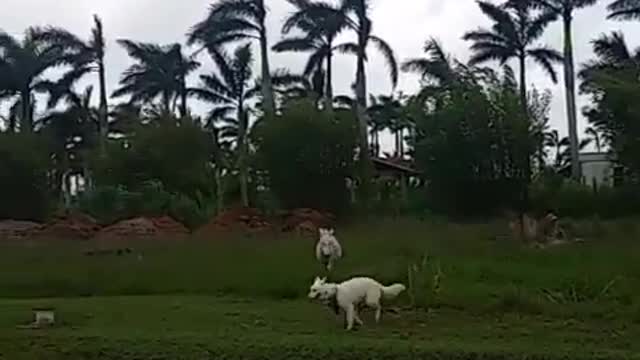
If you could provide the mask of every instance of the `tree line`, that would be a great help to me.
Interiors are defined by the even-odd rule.
[[[294,187],[274,185],[277,171],[284,171],[280,163],[261,155],[285,157],[284,150],[304,152],[304,142],[295,145],[295,131],[305,132],[295,121],[277,121],[289,117],[319,119],[338,128],[314,128],[327,139],[317,142],[318,151],[337,142],[350,146],[333,146],[338,164],[324,156],[309,157],[317,168],[326,165],[333,173],[332,189],[341,188],[336,179],[350,175],[357,184],[360,199],[380,198],[380,186],[374,183],[373,156],[380,156],[380,132],[390,130],[394,136],[394,157],[412,159],[429,185],[431,203],[457,204],[472,184],[486,186],[491,197],[478,202],[505,206],[528,206],[530,181],[550,169],[556,173],[568,170],[572,179],[580,181],[579,152],[591,142],[599,149],[609,148],[632,175],[640,170],[635,102],[631,100],[638,91],[639,52],[629,49],[622,33],[605,34],[592,41],[595,58],[576,70],[573,58],[572,21],[579,10],[594,5],[598,0],[505,0],[499,4],[480,0],[476,3],[491,25],[466,32],[463,38],[470,43],[471,58],[465,63],[448,54],[436,39],[426,40],[423,57],[399,62],[389,44],[375,33],[370,14],[371,0],[342,0],[337,3],[307,0],[287,0],[294,7],[283,23],[281,40],[267,39],[266,19],[269,15],[265,0],[222,0],[212,4],[203,20],[189,29],[185,44],[162,45],[123,39],[118,40],[133,62],[121,75],[119,86],[110,93],[106,83],[105,31],[98,15],[87,39],[55,26],[29,28],[21,39],[0,31],[0,100],[10,106],[2,118],[5,135],[47,135],[46,157],[48,186],[58,192],[73,171],[91,182],[136,183],[136,179],[113,178],[113,168],[148,165],[140,153],[134,162],[131,158],[141,144],[163,146],[152,136],[173,137],[196,126],[198,141],[175,141],[187,148],[196,144],[216,183],[211,196],[221,201],[224,177],[233,177],[241,204],[249,205],[261,183],[285,191]],[[558,81],[558,67],[563,67],[569,137],[563,139],[548,124],[550,93],[527,87],[527,60],[541,67],[554,83]],[[374,51],[384,58],[394,90],[401,72],[420,75],[422,88],[415,94],[368,95],[366,66]],[[337,53],[353,55],[356,67],[352,94],[336,96],[333,89],[333,59]],[[285,69],[271,69],[270,52],[302,52],[310,54],[301,73]],[[609,3],[607,18],[619,20],[640,19],[640,0],[619,0]],[[591,125],[581,142],[577,135],[576,75],[581,82],[579,90],[592,99],[584,114]],[[564,25],[564,47],[562,53],[540,42],[547,27],[559,19]],[[215,67],[200,74],[198,84],[190,84],[186,78],[200,69],[202,56],[209,56]],[[98,106],[93,104],[93,86],[77,91],[77,82],[93,75],[98,85]],[[189,101],[195,98],[209,105],[208,113],[198,116],[191,113]],[[64,74],[54,81],[43,75],[52,68],[64,68]],[[148,171],[147,178],[165,178],[170,169]],[[36,117],[36,101],[46,97],[46,112]],[[342,33],[353,33],[355,41],[338,42]],[[493,196],[501,189],[509,189],[500,201]],[[172,126],[171,131],[147,130],[151,127]],[[318,177],[306,164],[307,179]],[[256,58],[260,58],[260,73],[253,72]],[[292,146],[280,147],[277,141],[292,141]],[[354,164],[342,151],[353,151]],[[175,188],[187,192],[185,183]],[[298,120],[312,128],[318,125]],[[509,65],[515,60],[517,73]],[[279,198],[295,199],[281,193]],[[181,167],[179,159],[172,166]]]

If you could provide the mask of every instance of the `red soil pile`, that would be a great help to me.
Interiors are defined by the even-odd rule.
[[[58,214],[39,231],[33,234],[34,237],[45,239],[78,240],[87,240],[93,237],[100,229],[100,227],[95,219],[88,215],[80,213],[70,212],[66,212]]]
[[[189,234],[189,230],[182,224],[168,216],[153,218],[140,217],[121,221],[104,228],[97,234],[96,239],[102,240],[109,239],[134,240],[140,240],[158,238],[180,238],[185,237]]]
[[[198,234],[201,235],[206,236],[213,233],[228,231],[241,231],[258,232],[270,229],[271,225],[258,209],[241,207],[226,211],[215,217],[208,223],[198,230]]]
[[[295,231],[307,233],[316,233],[318,229],[322,227],[327,228],[332,227],[335,219],[333,215],[327,212],[322,212],[314,209],[306,208],[299,208],[287,212],[283,214],[283,223],[282,230],[286,232],[291,231]]]
[[[31,237],[33,233],[40,231],[44,225],[34,222],[26,221],[4,220],[0,222],[0,240],[20,240]]]
[[[96,239],[102,240],[107,239],[115,239],[132,240],[149,239],[158,236],[159,232],[154,222],[149,219],[142,217],[120,221],[104,228],[96,235]]]
[[[181,223],[168,216],[162,216],[164,217],[150,218],[150,219],[162,235],[162,236],[173,237],[183,237],[188,236],[190,232],[188,228]]]

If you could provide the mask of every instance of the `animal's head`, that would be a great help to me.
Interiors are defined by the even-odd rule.
[[[319,228],[319,233],[320,239],[335,238],[334,233],[334,229]]]
[[[326,282],[326,278],[322,278],[316,277],[313,283],[310,288],[310,290],[308,296],[311,299],[318,299],[323,297],[324,295]]]

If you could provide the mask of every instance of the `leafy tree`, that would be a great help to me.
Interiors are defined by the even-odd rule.
[[[174,113],[176,101],[180,100],[180,114],[183,118],[188,115],[187,99],[189,91],[186,85],[186,76],[199,67],[199,63],[183,54],[182,47],[178,44],[166,46],[160,46],[155,44],[139,43],[128,40],[118,40],[119,43],[137,63],[129,67],[124,73],[120,81],[120,87],[113,93],[112,97],[130,96],[129,102],[135,104],[151,103],[160,96],[162,109],[167,114]]]
[[[275,114],[275,106],[269,61],[269,49],[267,35],[266,21],[267,9],[263,0],[221,0],[211,5],[207,18],[194,26],[190,31],[188,35],[189,44],[197,43],[204,46],[212,54],[219,54],[221,46],[233,42],[250,39],[258,40],[260,47],[263,108],[267,118],[272,118]]]
[[[35,92],[45,92],[49,90],[48,83],[42,77],[45,72],[64,63],[63,50],[60,46],[49,44],[40,38],[43,29],[33,28],[27,29],[23,39],[19,40],[4,32],[0,31],[0,99],[17,96],[19,100],[20,111],[13,113],[18,116],[16,120],[20,125],[20,130],[24,132],[32,132],[34,123],[33,112],[33,98]]]
[[[280,52],[284,51],[305,52],[311,52],[303,73],[307,77],[322,71],[324,62],[326,78],[324,82],[326,89],[322,91],[324,95],[324,106],[330,113],[333,109],[332,62],[333,54],[336,49],[334,42],[336,38],[347,25],[346,20],[339,7],[319,2],[313,2],[309,0],[287,0],[297,8],[285,21],[282,30],[283,35],[289,35],[292,29],[299,30],[303,34],[299,36],[291,36],[282,40],[273,47],[274,51]]]
[[[618,20],[636,20],[640,19],[640,1],[636,0],[616,0],[609,5],[607,9],[609,12],[608,18]]]
[[[95,176],[96,187],[107,186],[122,186],[131,191],[137,191],[148,181],[158,181],[163,184],[167,191],[188,196],[192,199],[196,199],[199,193],[205,196],[211,195],[211,188],[209,178],[209,165],[210,143],[206,134],[200,127],[186,121],[178,125],[175,119],[166,119],[139,128],[134,135],[125,142],[115,142],[108,146],[107,156],[103,159],[95,159],[92,163]]]
[[[249,174],[248,164],[249,144],[248,138],[249,130],[249,102],[257,96],[259,88],[251,86],[253,57],[250,45],[246,44],[237,48],[232,57],[221,52],[214,58],[219,74],[215,73],[201,76],[203,87],[192,90],[192,94],[201,100],[213,104],[222,104],[224,108],[215,108],[211,111],[218,114],[209,113],[208,118],[214,119],[218,118],[227,124],[226,133],[236,138],[237,162],[241,188],[241,199],[244,206],[249,206],[248,178]],[[235,116],[230,114],[235,112]]]
[[[52,27],[47,28],[39,35],[39,39],[52,45],[62,47],[65,51],[65,62],[72,67],[57,83],[50,101],[54,107],[57,103],[60,97],[65,96],[75,83],[90,73],[97,73],[99,86],[99,120],[98,124],[101,151],[103,151],[108,137],[108,108],[105,59],[106,45],[102,21],[98,16],[94,14],[94,26],[88,41],[84,41],[73,34],[64,29]]]
[[[470,78],[464,81],[453,83],[447,92],[432,94],[438,98],[439,107],[430,107],[428,102],[414,110],[417,129],[415,148],[416,163],[427,181],[429,202],[434,210],[460,216],[487,215],[512,207],[523,206],[521,195],[526,187],[527,159],[534,144],[520,106],[517,86],[511,72],[506,72],[504,76],[495,75],[482,82]]]
[[[585,115],[593,127],[598,130],[613,152],[617,155],[618,161],[635,174],[640,174],[640,127],[637,120],[640,115],[640,108],[636,100],[640,94],[640,48],[632,51],[627,45],[624,37],[621,33],[615,32],[610,35],[603,35],[593,41],[593,48],[596,58],[585,64],[578,75],[582,78],[581,91],[591,97],[591,105],[585,109]]]
[[[355,132],[353,114],[335,112],[335,117],[331,117],[320,111],[307,100],[301,100],[286,107],[278,121],[267,122],[259,129],[261,141],[257,144],[260,162],[268,174],[269,186],[286,208],[309,207],[330,210],[337,213],[343,213],[349,205],[349,194],[346,184],[347,177],[351,176],[355,145],[354,138]]]
[[[564,48],[563,55],[566,104],[571,154],[571,173],[574,180],[580,180],[579,148],[579,144],[577,128],[577,115],[575,95],[575,72],[574,67],[572,25],[574,14],[577,10],[593,6],[598,0],[523,0],[526,1],[532,1],[533,5],[542,9],[547,12],[554,14],[562,19],[564,35]],[[522,0],[509,0],[512,1],[524,1]]]

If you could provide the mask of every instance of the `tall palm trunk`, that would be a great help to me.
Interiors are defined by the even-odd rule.
[[[21,112],[20,127],[20,131],[23,132],[29,133],[33,131],[33,125],[31,109],[31,93],[29,89],[25,88],[20,92],[21,100]]]
[[[570,12],[565,12],[563,15],[564,39],[564,72],[567,114],[571,161],[571,174],[573,179],[579,181],[581,176],[581,171],[579,163],[579,142],[577,132],[577,119],[575,93],[575,81],[572,42],[572,16]]]
[[[529,120],[528,115],[528,106],[527,95],[526,72],[526,56],[522,50],[522,54],[518,56],[520,71],[520,88],[519,86],[520,94],[520,99],[523,113],[528,121]]]
[[[332,74],[332,56],[331,43],[329,43],[329,50],[327,54],[326,62],[326,86],[324,104],[326,112],[330,115],[334,114],[333,113],[333,97]]]
[[[181,81],[180,90],[180,98],[181,96],[180,107],[179,111],[181,117],[184,118],[188,115],[187,96],[186,81],[184,77],[183,77]]]
[[[359,135],[360,150],[359,154],[360,176],[360,181],[359,188],[362,201],[366,208],[371,196],[371,183],[373,172],[373,167],[367,139],[368,123],[368,115],[366,110],[367,106],[366,101],[366,77],[365,68],[366,34],[363,34],[363,30],[360,30],[358,44],[356,80],[356,109],[359,128]]]
[[[520,211],[521,223],[524,224],[524,216],[529,206],[529,200],[530,196],[529,191],[529,184],[531,180],[531,156],[528,147],[524,159],[524,181],[522,191],[522,197],[520,207],[521,207]],[[530,121],[529,116],[529,111],[527,97],[526,70],[526,55],[523,48],[519,55],[520,77],[520,99],[523,113],[526,121],[528,125]]]
[[[246,159],[247,155],[247,125],[243,105],[243,101],[241,100],[238,107],[238,148],[238,158],[237,160],[238,164],[240,188],[242,205],[246,207],[249,207],[248,184],[248,172]]]
[[[98,61],[99,85],[100,89],[99,120],[99,139],[100,153],[103,157],[106,152],[106,145],[109,131],[108,126],[108,110],[106,82],[106,74],[104,62],[104,58],[100,58]]]
[[[269,61],[269,52],[267,40],[266,29],[262,29],[260,36],[261,62],[262,83],[261,87],[263,98],[263,109],[267,118],[273,118],[275,115],[275,104]]]

